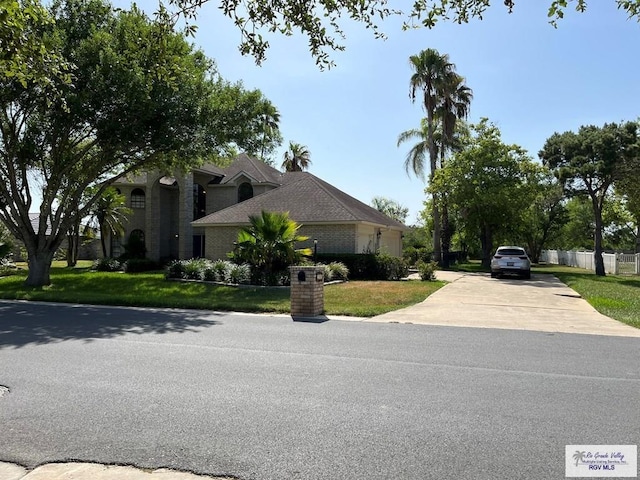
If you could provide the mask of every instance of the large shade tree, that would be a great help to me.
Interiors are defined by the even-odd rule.
[[[391,2],[387,0],[314,0],[304,1],[276,0],[254,0],[246,2],[235,0],[172,0],[168,2],[192,21],[199,9],[205,3],[213,3],[239,28],[241,41],[239,48],[243,54],[253,55],[259,63],[265,59],[269,44],[269,35],[279,33],[289,36],[297,32],[307,38],[310,52],[318,64],[324,67],[334,64],[327,53],[332,50],[344,50],[343,39],[343,24],[348,24],[346,19],[361,23],[378,37],[385,37],[380,24],[389,17],[401,17],[405,29],[420,27],[434,28],[439,21],[450,21],[456,23],[466,23],[473,19],[482,19],[491,5],[511,11],[518,8],[514,0],[442,0],[406,2]],[[579,12],[586,11],[587,0],[548,0],[548,21],[555,25],[563,16],[565,11],[572,6]],[[607,0],[636,19],[640,14],[640,0]]]
[[[571,196],[584,196],[590,199],[594,220],[594,248],[595,274],[601,276],[606,274],[602,255],[604,226],[603,221],[603,211],[607,197],[613,184],[625,165],[630,163],[639,156],[638,125],[634,121],[621,124],[612,123],[599,127],[590,125],[580,127],[577,133],[568,131],[561,134],[555,133],[547,140],[539,155],[544,164],[551,168],[564,184],[567,194]]]
[[[432,193],[440,194],[447,191],[451,208],[455,210],[458,220],[467,232],[480,238],[483,265],[488,268],[496,239],[506,238],[516,230],[523,212],[532,202],[538,189],[538,182],[541,166],[533,162],[523,149],[515,145],[508,145],[502,141],[499,129],[485,118],[479,123],[471,126],[472,135],[464,149],[450,157],[445,166],[437,171],[429,188]]]
[[[259,125],[242,106],[253,99],[264,100],[260,94],[246,91],[239,85],[230,84],[218,75],[211,61],[165,25],[153,22],[137,9],[116,12],[102,0],[70,0],[53,2],[48,13],[52,20],[31,32],[58,58],[70,65],[72,80],[53,77],[51,86],[37,77],[0,75],[0,220],[27,249],[29,269],[26,285],[39,286],[50,283],[49,271],[53,257],[68,231],[90,212],[91,207],[113,180],[123,174],[142,169],[165,169],[186,168],[216,154],[222,154],[230,144],[244,145],[253,141],[259,144],[261,132],[251,130],[247,125]],[[39,220],[34,227],[28,214],[39,205]],[[93,195],[84,195],[89,186],[94,186]]]
[[[193,32],[198,21],[197,14],[203,5],[209,3],[217,5],[222,14],[230,19],[240,31],[240,53],[254,56],[259,64],[265,59],[269,46],[269,35],[277,34],[290,35],[298,32],[307,38],[311,55],[321,67],[334,65],[327,52],[344,50],[342,18],[360,23],[377,37],[385,37],[380,25],[389,16],[402,17],[405,30],[419,26],[432,28],[441,20],[464,24],[472,19],[481,19],[492,2],[488,0],[438,0],[431,2],[420,1],[409,3],[410,7],[402,11],[396,4],[390,5],[388,0],[314,0],[299,2],[284,0],[253,0],[249,2],[240,2],[236,0],[172,0],[160,4],[157,17],[164,23],[171,25],[186,19],[188,32]],[[50,66],[55,64],[47,50],[47,45],[32,41],[32,37],[24,35],[32,21],[39,23],[48,21],[38,0],[0,0],[0,16],[6,15],[12,20],[0,22],[0,55],[5,54],[8,61],[4,66],[0,60],[0,76],[5,73],[26,75],[46,82],[50,77],[41,70],[34,70],[29,67],[30,60],[43,56]],[[566,9],[572,4],[577,11],[586,11],[586,0],[547,0],[549,21],[554,24],[563,16]],[[634,18],[640,17],[640,0],[607,0]],[[513,0],[493,2],[498,8],[517,9]]]

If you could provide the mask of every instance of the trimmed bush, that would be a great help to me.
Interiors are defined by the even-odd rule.
[[[408,265],[403,259],[385,254],[378,254],[367,253],[363,254],[318,254],[318,259],[325,263],[330,264],[336,262],[341,264],[345,269],[350,279],[357,280],[398,280],[408,275]]]
[[[123,266],[126,273],[132,273],[152,271],[160,269],[160,264],[152,260],[144,258],[131,258],[125,262]]]
[[[94,261],[92,268],[93,270],[105,272],[111,272],[122,271],[123,267],[122,263],[118,260],[114,258],[109,257],[105,257]]]

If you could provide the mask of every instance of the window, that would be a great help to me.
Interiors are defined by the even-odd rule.
[[[247,182],[243,182],[245,183],[240,184],[238,188],[238,203],[239,203],[252,198],[253,196],[253,188],[251,184]]]
[[[137,188],[132,191],[131,196],[131,207],[134,208],[145,208],[146,204],[145,203],[145,194],[143,190],[138,188]]]
[[[122,237],[118,235],[114,235],[111,239],[111,247],[110,256],[113,258],[117,258],[121,256],[122,254]]]
[[[206,191],[202,186],[198,184],[193,184],[193,220],[196,220],[205,216],[206,214]]]

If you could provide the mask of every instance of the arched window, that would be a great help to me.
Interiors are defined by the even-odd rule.
[[[206,214],[206,192],[204,188],[199,184],[193,184],[193,220],[196,220],[205,216]]]
[[[131,193],[131,208],[145,208],[146,205],[145,200],[145,192],[139,188],[135,188]]]
[[[251,184],[247,182],[243,182],[245,183],[240,184],[238,188],[238,203],[239,203],[252,198],[253,196],[253,188]]]

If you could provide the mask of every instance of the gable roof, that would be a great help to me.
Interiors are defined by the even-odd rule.
[[[327,224],[369,223],[399,230],[407,230],[405,225],[392,219],[375,209],[352,197],[326,182],[307,172],[289,172],[282,174],[278,173],[281,177],[282,186],[206,216],[193,222],[193,226],[245,225],[249,223],[249,216],[259,214],[263,210],[269,211],[288,212],[291,219],[302,224],[322,223]]]
[[[249,177],[259,183],[269,183],[280,184],[282,181],[282,172],[259,160],[253,158],[244,153],[236,157],[233,163],[223,170],[225,176],[221,182],[221,184],[229,183],[239,176],[243,174]]]

